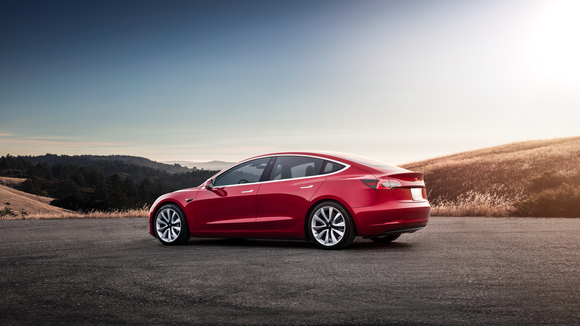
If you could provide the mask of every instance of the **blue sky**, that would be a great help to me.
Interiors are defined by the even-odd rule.
[[[355,153],[398,164],[517,141],[580,135],[580,43],[580,2],[571,0],[481,1],[410,1],[89,1],[8,1],[0,4],[0,155],[81,154],[117,154],[143,156],[159,161],[178,160],[202,161],[215,160],[235,161],[266,152],[294,150],[328,150]]]

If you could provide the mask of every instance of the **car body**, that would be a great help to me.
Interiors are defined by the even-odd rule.
[[[357,155],[333,152],[284,152],[255,156],[239,162],[219,172],[198,187],[180,190],[163,195],[157,199],[150,209],[150,233],[164,244],[169,245],[185,243],[191,237],[262,238],[286,238],[311,240],[322,249],[338,249],[348,246],[357,235],[379,242],[389,242],[408,232],[414,232],[425,227],[429,219],[430,209],[422,174]]]

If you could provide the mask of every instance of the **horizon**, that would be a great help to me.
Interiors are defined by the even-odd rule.
[[[236,161],[211,160],[207,161],[176,160],[172,160],[158,161],[147,157],[131,155],[117,154],[100,155],[90,154],[66,154],[44,153],[46,154],[34,155],[21,155],[24,156],[43,156],[47,155],[66,156],[101,156],[105,157],[116,156],[125,156],[148,159],[149,160],[158,163],[168,164],[170,165],[176,163],[193,163],[204,164],[217,162],[218,163],[225,163],[232,164],[245,159],[249,158],[249,157]],[[410,165],[443,158],[469,152],[490,149],[496,147],[506,146],[525,142],[544,141],[552,141],[561,139],[576,138],[580,138],[580,134],[576,136],[566,137],[560,137],[544,139],[539,139],[519,141],[479,148],[458,152],[448,154],[440,156],[428,158],[418,161],[406,162],[395,165]],[[0,157],[9,155],[14,156],[19,156],[8,153],[5,155],[0,155]],[[274,152],[270,153],[262,153],[265,154],[273,154]],[[299,153],[303,151],[295,151]]]
[[[303,1],[281,2],[258,1],[172,2],[41,2],[4,4],[0,16],[0,34],[5,43],[0,56],[0,152],[13,155],[128,155],[148,158],[155,161],[234,162],[259,154],[297,150],[320,150],[353,153],[399,165],[521,141],[578,136],[576,121],[580,121],[580,48],[575,41],[580,35],[580,3],[572,0],[499,0],[475,2],[415,0],[411,1]]]

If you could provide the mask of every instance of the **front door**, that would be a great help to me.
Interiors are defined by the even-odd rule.
[[[256,197],[260,184],[245,185],[206,189],[201,189],[196,198],[196,217],[199,231],[225,230],[256,230],[256,225],[255,221],[256,215]]]
[[[204,188],[200,189],[196,198],[196,218],[199,231],[229,230],[231,231],[242,230],[256,230],[256,195],[260,187],[260,179],[270,159],[271,158],[263,158],[241,163],[220,174],[215,180],[213,188],[209,189]]]

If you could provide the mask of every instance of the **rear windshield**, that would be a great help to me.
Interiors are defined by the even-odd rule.
[[[386,163],[385,162],[374,159],[368,157],[351,154],[342,154],[342,153],[339,155],[335,155],[335,156],[368,166],[375,167],[386,167],[391,168],[396,167],[395,165]]]

